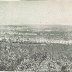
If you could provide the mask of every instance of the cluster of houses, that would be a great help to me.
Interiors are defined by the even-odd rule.
[[[0,41],[5,41],[10,42],[8,41],[15,42],[23,42],[24,44],[24,42],[37,43],[47,43],[45,44],[49,43],[53,43],[64,44],[72,44],[72,40],[58,40],[52,39],[40,38],[41,37],[38,38],[34,37],[36,38],[32,38],[20,37],[9,37],[11,38],[7,37],[0,37]]]

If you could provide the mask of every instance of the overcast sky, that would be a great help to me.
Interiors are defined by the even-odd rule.
[[[1,1],[0,4],[0,25],[7,25],[12,24],[10,25],[19,24],[17,25],[22,24],[31,24],[35,25],[38,24],[42,24],[46,25],[45,24],[47,25],[48,23],[49,25],[53,24],[51,25],[55,24],[60,25],[58,24],[64,25],[62,24],[71,25],[72,23],[72,1],[70,0],[47,0],[43,1],[39,0],[41,1],[36,0],[38,1],[34,0],[36,1],[31,0],[33,1],[26,0],[22,0],[20,1],[14,1],[16,2],[12,1],[14,2],[9,1],[8,3],[8,1],[6,2]]]

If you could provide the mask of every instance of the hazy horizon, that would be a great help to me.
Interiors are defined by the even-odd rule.
[[[72,1],[70,0],[48,0],[44,1],[44,0],[42,1],[38,0],[40,1],[33,1],[29,0],[31,1],[27,0],[29,1],[25,0],[19,0],[21,1],[9,2],[11,1],[3,2],[4,1],[0,2],[0,25],[16,25],[14,24],[19,25],[23,25],[27,24],[32,25],[72,25],[72,9],[71,11],[72,7]]]

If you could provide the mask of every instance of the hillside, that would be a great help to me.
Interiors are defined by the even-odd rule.
[[[37,27],[28,25],[18,26],[12,25],[9,25],[5,26],[0,26],[0,71],[26,71],[24,72],[28,71],[33,72],[31,71],[36,72],[71,72],[72,70],[72,27],[70,26],[39,26]]]

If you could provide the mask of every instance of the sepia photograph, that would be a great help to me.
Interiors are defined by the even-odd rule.
[[[0,71],[11,71],[34,72],[72,72],[72,0],[0,0]]]

